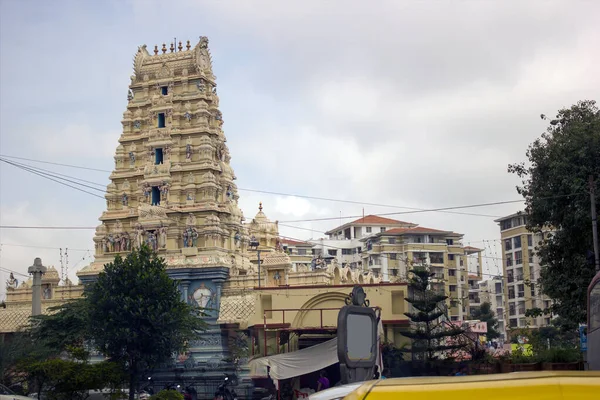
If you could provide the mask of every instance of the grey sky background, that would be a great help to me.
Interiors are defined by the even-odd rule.
[[[526,148],[547,126],[538,118],[583,99],[597,99],[600,92],[600,3],[593,1],[312,1],[153,1],[82,1],[0,0],[0,154],[112,170],[136,46],[169,43],[174,39],[196,43],[199,36],[208,36],[218,85],[225,130],[240,188],[421,208],[433,208],[520,199],[514,188],[518,180],[506,172],[507,164],[524,160]],[[4,164],[0,166],[0,221],[2,225],[95,226],[106,202]],[[93,231],[1,230],[0,267],[23,273],[38,255],[46,265],[60,266],[58,248],[69,248],[69,275],[75,280],[75,272],[91,261]],[[270,219],[284,221],[362,214],[363,206],[240,191],[242,208],[247,219],[254,216],[261,200]],[[497,273],[500,267],[498,242],[499,232],[493,218],[432,212],[396,216],[429,227],[465,233],[465,242],[486,249],[483,271]],[[338,225],[339,221],[286,223],[316,232],[280,227],[282,235],[306,240]],[[108,185],[108,174],[39,164],[35,166]],[[520,210],[521,204],[463,210],[500,216]],[[366,214],[405,211],[386,207],[364,206]],[[0,270],[2,283],[9,275]]]

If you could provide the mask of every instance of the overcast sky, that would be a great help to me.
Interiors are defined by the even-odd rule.
[[[198,1],[109,0],[85,1],[0,0],[0,154],[112,170],[134,55],[139,45],[168,44],[174,39],[196,43],[199,36],[208,36],[232,160],[240,188],[427,209],[520,199],[514,188],[518,180],[506,172],[508,163],[524,160],[527,146],[546,129],[540,113],[551,114],[582,99],[597,99],[600,92],[600,3],[593,1],[312,1]],[[0,168],[0,221],[2,225],[95,227],[106,204],[103,200],[3,164]],[[93,230],[67,231],[1,229],[0,267],[24,273],[35,257],[41,257],[45,265],[60,267],[59,248],[69,248],[70,276],[91,261]],[[248,219],[254,216],[261,200],[270,219],[284,221],[363,214],[362,205],[240,191],[242,209]],[[500,235],[492,217],[432,212],[398,215],[398,219],[465,234],[465,244],[486,248],[484,270],[495,274],[501,266],[494,242]],[[323,236],[321,232],[339,225],[339,221],[285,223],[317,231],[280,227],[282,235],[300,239]],[[35,166],[107,185],[108,173],[39,164]],[[463,210],[497,217],[521,210],[522,203]],[[366,214],[402,212],[399,208],[364,206]],[[0,271],[2,297],[8,274]]]

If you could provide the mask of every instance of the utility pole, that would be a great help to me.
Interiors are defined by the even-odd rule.
[[[33,275],[32,296],[32,316],[41,315],[41,287],[42,275],[46,273],[47,269],[46,267],[42,265],[42,262],[40,258],[35,258],[33,265],[28,268],[28,273]]]
[[[595,192],[595,185],[594,176],[590,174],[589,179],[590,195],[591,207],[592,221],[593,239],[595,262],[595,269],[596,273],[600,273],[600,255],[599,244],[598,240],[597,219],[596,207]]]

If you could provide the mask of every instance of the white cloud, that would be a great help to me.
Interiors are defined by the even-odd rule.
[[[60,129],[56,129],[56,127],[41,127],[33,128],[33,144],[34,150],[46,158],[67,157],[88,158],[109,158],[113,157],[121,133],[117,131],[99,131],[86,124],[68,124]],[[114,117],[118,120],[118,115]]]

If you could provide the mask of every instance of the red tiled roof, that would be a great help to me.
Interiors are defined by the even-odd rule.
[[[473,251],[482,251],[482,249],[470,246],[466,246],[465,245],[464,250]]]
[[[360,218],[350,223],[353,224],[385,224],[410,224],[409,222],[401,221],[388,218],[386,218],[374,215],[368,215]]]

